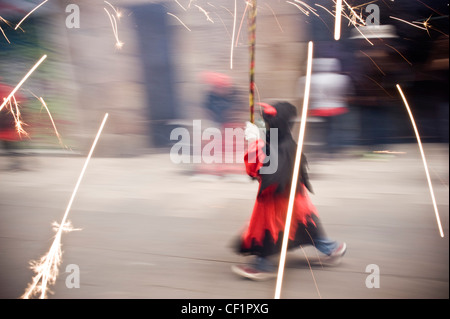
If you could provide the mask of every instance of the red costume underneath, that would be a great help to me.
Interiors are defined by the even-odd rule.
[[[239,252],[247,254],[258,255],[263,257],[280,252],[281,247],[289,199],[290,185],[284,188],[283,192],[276,192],[278,185],[274,184],[266,188],[258,193],[251,217],[247,228],[241,236],[239,247]],[[313,244],[313,238],[317,238],[321,233],[321,229],[317,211],[309,198],[307,190],[303,183],[298,187],[295,199],[291,225],[290,228],[288,248],[293,248],[303,244]],[[263,166],[264,152],[263,154],[264,141],[258,140],[250,146],[244,158],[247,174],[261,182],[261,177],[259,170]]]

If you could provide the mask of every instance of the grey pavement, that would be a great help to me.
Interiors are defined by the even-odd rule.
[[[248,262],[250,258],[236,255],[230,247],[250,216],[258,185],[243,175],[230,175],[219,178],[194,175],[194,164],[172,164],[167,151],[135,157],[123,158],[92,158],[68,216],[74,227],[82,230],[62,234],[63,253],[59,276],[49,298],[177,298],[274,298],[275,280],[256,282],[240,278],[230,271],[233,264]],[[440,238],[419,150],[415,144],[390,145],[396,155],[362,157],[354,153],[329,159],[310,158],[310,173],[315,192],[311,197],[319,212],[328,235],[349,245],[347,253],[339,265],[332,266],[322,265],[318,253],[310,246],[288,252],[281,297],[290,299],[317,298],[449,298],[449,233],[448,144],[426,144],[425,149],[445,236]],[[85,160],[84,156],[59,156],[52,154],[31,154],[22,158],[25,170],[8,170],[8,157],[0,156],[0,298],[20,298],[33,275],[28,262],[40,258],[50,247],[54,233],[50,223],[61,220]],[[380,270],[380,288],[368,288],[366,266],[375,264]],[[68,265],[77,265],[80,270],[80,288],[67,288],[66,280],[73,273],[65,271]]]

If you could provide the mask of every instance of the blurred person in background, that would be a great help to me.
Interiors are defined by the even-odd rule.
[[[22,136],[19,133],[16,128],[16,123],[13,115],[9,107],[8,108],[9,102],[0,110],[0,146],[4,149],[5,153],[10,159],[9,170],[18,170],[22,168],[22,162],[16,151],[18,142],[22,140]],[[6,85],[0,82],[0,98],[1,104],[8,96],[12,92],[13,88]],[[15,94],[17,101],[20,101],[22,98]],[[0,77],[0,81],[2,80]]]
[[[281,249],[289,199],[292,176],[296,154],[297,145],[291,134],[291,128],[297,112],[296,107],[286,101],[272,105],[262,104],[263,109],[263,118],[266,124],[266,141],[260,138],[259,128],[255,125],[248,122],[245,134],[250,146],[244,158],[247,174],[259,181],[259,188],[252,214],[248,226],[238,239],[237,252],[241,254],[257,256],[251,265],[236,265],[231,268],[238,275],[255,280],[263,280],[275,277],[275,267],[268,258],[279,253]],[[317,212],[308,195],[308,191],[312,191],[307,172],[307,166],[306,157],[302,154],[300,173],[295,196],[293,215],[290,230],[288,248],[296,248],[302,245],[311,245],[327,256],[328,261],[335,262],[343,256],[346,250],[346,244],[331,240],[326,236]],[[265,166],[269,165],[272,160],[278,160],[278,169],[271,175],[260,170]],[[270,140],[270,129],[278,129],[278,147],[274,147],[275,142]],[[270,156],[270,160],[263,164],[265,155]]]
[[[209,85],[204,104],[205,109],[207,109],[212,120],[216,123],[221,126],[228,122],[228,113],[234,103],[233,99],[234,95],[234,91],[231,78],[225,74],[213,72],[203,72],[202,77],[204,82]]]
[[[345,142],[344,129],[344,114],[349,113],[348,101],[353,92],[353,88],[351,80],[347,75],[340,74],[341,68],[340,60],[333,58],[316,58],[313,62],[313,73],[311,78],[310,101],[310,105],[309,116],[319,117],[323,120],[325,134],[324,132],[323,142],[326,148],[326,152],[333,154],[339,151]],[[306,77],[301,77],[299,83],[299,87],[300,97],[303,98],[304,89],[306,81]]]
[[[231,77],[223,73],[207,71],[201,74],[202,82],[208,86],[203,106],[209,116],[208,117],[214,122],[214,126],[221,131],[222,141],[222,159],[221,163],[214,163],[204,164],[197,167],[197,173],[218,176],[244,174],[245,171],[240,164],[230,163],[225,163],[226,152],[233,152],[233,154],[228,154],[229,158],[234,158],[234,154],[237,147],[236,143],[242,143],[243,137],[239,138],[227,140],[228,136],[224,133],[226,128],[234,129],[243,127],[244,123],[241,119],[240,109],[238,105],[239,98],[237,90],[234,86]],[[209,143],[209,140],[201,140],[204,144]]]

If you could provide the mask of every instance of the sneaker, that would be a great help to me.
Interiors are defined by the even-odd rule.
[[[262,281],[277,277],[276,276],[276,273],[272,272],[262,271],[250,266],[246,265],[233,265],[232,267],[232,271],[237,274],[243,277],[253,280],[258,281]]]
[[[325,262],[330,262],[334,264],[335,264],[338,262],[339,262],[346,252],[347,246],[345,242],[340,244],[339,245],[329,256],[328,254],[328,258],[325,259]]]

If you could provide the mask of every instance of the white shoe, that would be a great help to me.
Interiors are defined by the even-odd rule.
[[[233,265],[232,267],[232,271],[237,274],[243,277],[253,280],[258,281],[262,281],[274,278],[276,277],[276,273],[261,271],[257,269],[247,265]]]
[[[345,242],[343,243],[342,243],[329,255],[323,260],[325,264],[334,265],[334,266],[339,264],[340,263],[342,258],[346,252],[347,248],[347,246]]]

